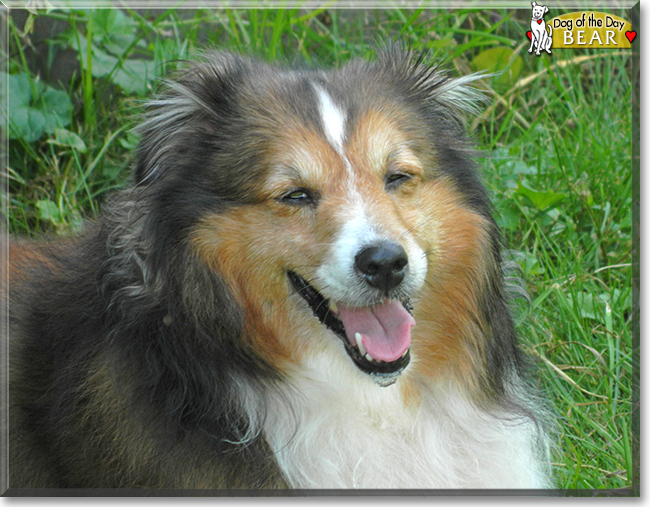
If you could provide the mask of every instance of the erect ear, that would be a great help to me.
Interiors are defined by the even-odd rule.
[[[249,59],[227,52],[207,52],[196,62],[187,62],[174,74],[162,82],[161,91],[147,103],[142,123],[134,129],[142,136],[137,151],[137,164],[135,172],[135,183],[140,184],[148,184],[163,175],[168,167],[174,164],[174,159],[178,153],[187,150],[187,139],[200,134],[209,134],[212,125],[221,116],[228,115],[238,88],[241,84],[241,76],[250,66]]]
[[[479,73],[453,78],[437,64],[431,61],[427,50],[417,53],[407,49],[400,45],[392,45],[384,48],[378,52],[379,62],[383,71],[391,73],[386,79],[395,81],[399,87],[400,91],[406,93],[416,100],[423,101],[436,108],[444,109],[446,114],[455,120],[462,122],[466,114],[474,115],[479,113],[479,103],[483,101],[485,97],[480,91],[471,85],[471,83],[487,76]]]
[[[544,6],[544,13],[547,13],[549,10],[547,6]]]

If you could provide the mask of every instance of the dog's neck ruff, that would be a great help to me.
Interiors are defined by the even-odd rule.
[[[535,430],[531,421],[501,419],[481,411],[453,388],[418,385],[424,395],[421,402],[414,403],[406,398],[400,383],[387,388],[380,388],[367,378],[350,375],[340,375],[341,369],[332,368],[326,357],[313,358],[307,369],[291,373],[287,386],[277,392],[265,423],[264,434],[272,449],[282,472],[291,487],[305,489],[361,488],[370,489],[542,488],[549,487],[546,471],[540,466],[532,435]]]

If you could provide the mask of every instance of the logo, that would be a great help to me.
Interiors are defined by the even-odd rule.
[[[547,29],[547,25],[543,19],[544,15],[549,11],[548,7],[543,5],[538,4],[534,1],[532,1],[532,17],[530,25],[531,30],[527,32],[527,35],[531,41],[531,44],[527,52],[532,53],[534,48],[536,56],[540,56],[542,50],[546,51],[548,54],[552,54],[551,49],[553,42],[551,26],[548,26],[548,32]]]
[[[637,31],[633,30],[631,23],[615,15],[593,11],[583,11],[564,14],[546,21],[542,18],[549,10],[547,6],[541,5],[533,1],[530,28],[527,35],[531,42],[528,52],[540,56],[542,50],[551,55],[551,48],[558,49],[587,47],[605,49],[624,49],[632,47],[632,43],[637,37]]]

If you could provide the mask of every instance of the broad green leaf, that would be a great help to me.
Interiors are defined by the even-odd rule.
[[[545,192],[536,190],[530,187],[525,180],[518,183],[516,191],[519,194],[525,196],[536,209],[543,211],[548,209],[556,205],[565,198],[565,194],[548,191]]]
[[[2,73],[2,80],[7,79],[7,85],[6,98],[9,102],[9,110],[10,112],[15,108],[29,105],[31,98],[31,91],[29,77],[26,73],[21,73],[9,75]],[[4,95],[1,99],[5,100]]]
[[[65,129],[55,129],[54,134],[56,138],[49,140],[50,143],[62,146],[73,148],[82,153],[85,153],[87,149],[86,145],[83,140],[76,134]]]
[[[134,93],[140,95],[144,95],[148,90],[147,83],[154,78],[153,67],[153,62],[149,61],[132,59],[124,61],[121,69],[116,74],[114,78],[114,83],[120,86],[126,93]]]
[[[478,72],[501,73],[493,81],[493,85],[498,88],[508,88],[513,85],[521,72],[523,65],[523,59],[519,56],[513,57],[515,52],[511,49],[506,47],[494,47],[481,52],[475,56],[470,65],[473,71]]]
[[[120,137],[118,141],[120,145],[124,148],[128,150],[135,150],[140,140],[140,136],[137,135],[131,131],[127,131],[125,137]]]
[[[9,138],[21,138],[27,142],[33,142],[39,139],[44,131],[53,132],[55,128],[69,125],[71,120],[72,106],[68,93],[47,86],[39,81],[32,83],[35,91],[38,95],[36,100],[32,102],[32,89],[29,76],[25,73],[20,73],[13,75],[5,75],[8,82],[7,90],[9,110]]]
[[[62,41],[73,49],[82,54],[85,62],[85,57],[87,49],[87,41],[86,37],[77,31],[76,31],[71,28],[66,30],[65,30],[58,35],[57,39]]]
[[[49,221],[56,223],[60,223],[61,217],[60,210],[56,204],[50,200],[40,200],[35,203],[39,210],[41,219]]]
[[[45,132],[52,133],[57,128],[64,127],[70,124],[72,111],[73,108],[69,96],[63,91],[48,87],[42,95],[39,102],[35,106],[42,112],[46,120],[44,127]]]
[[[122,60],[121,66],[116,70],[111,79],[117,85],[127,93],[134,93],[140,95],[144,95],[148,90],[147,83],[155,78],[154,71],[154,62],[150,61],[135,59]],[[119,58],[113,56],[93,46],[93,67],[92,72],[95,77],[104,77],[109,75],[119,64]]]
[[[575,295],[569,294],[567,296],[574,309],[580,312],[580,314],[583,318],[587,318],[595,320],[601,320],[599,314],[597,317],[593,294],[583,291],[575,293]]]
[[[616,311],[622,311],[629,310],[632,305],[631,290],[624,294],[618,289],[614,289],[613,293],[603,293],[598,295],[598,299],[608,303],[613,306]]]
[[[117,56],[127,56],[127,52],[130,48],[133,41],[134,35],[129,34],[127,35],[115,35],[111,36],[110,40],[103,42],[102,47],[108,52]],[[134,47],[143,47],[144,43],[140,40]]]
[[[526,276],[534,276],[543,274],[546,271],[544,267],[537,258],[536,256],[531,253],[527,252],[520,252],[517,260]]]
[[[512,162],[512,173],[517,174],[533,175],[538,173],[537,167],[530,166],[519,160]]]
[[[10,110],[9,125],[9,137],[15,139],[19,138],[28,143],[34,142],[40,138],[43,132],[46,122],[45,116],[39,111],[28,106],[21,106]]]
[[[130,47],[136,34],[137,25],[133,19],[127,16],[121,11],[117,9],[103,9],[92,11],[90,18],[92,25],[93,41],[102,47],[103,49],[116,56],[123,56]]]
[[[119,9],[98,9],[90,11],[89,20],[92,24],[92,32],[95,37],[104,38],[106,37],[119,36],[132,32],[136,29],[136,23],[132,18],[128,17]]]
[[[496,215],[496,221],[500,228],[513,231],[519,227],[521,217],[521,213],[518,207],[510,201],[506,201],[498,207],[498,212]]]
[[[93,45],[92,48],[92,73],[94,77],[103,77],[109,75],[119,63],[119,59],[117,57],[110,55]]]

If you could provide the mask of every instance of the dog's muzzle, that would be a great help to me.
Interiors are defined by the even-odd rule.
[[[403,247],[388,241],[381,241],[362,248],[354,258],[354,269],[361,284],[366,286],[365,292],[375,294],[372,304],[350,305],[328,299],[296,272],[288,271],[288,277],[294,289],[307,303],[318,320],[341,339],[349,356],[360,370],[372,376],[379,385],[386,386],[393,384],[410,361],[411,328],[416,324],[411,313],[410,299],[405,296],[390,298],[391,294],[396,294],[405,277],[408,263],[408,257]]]

